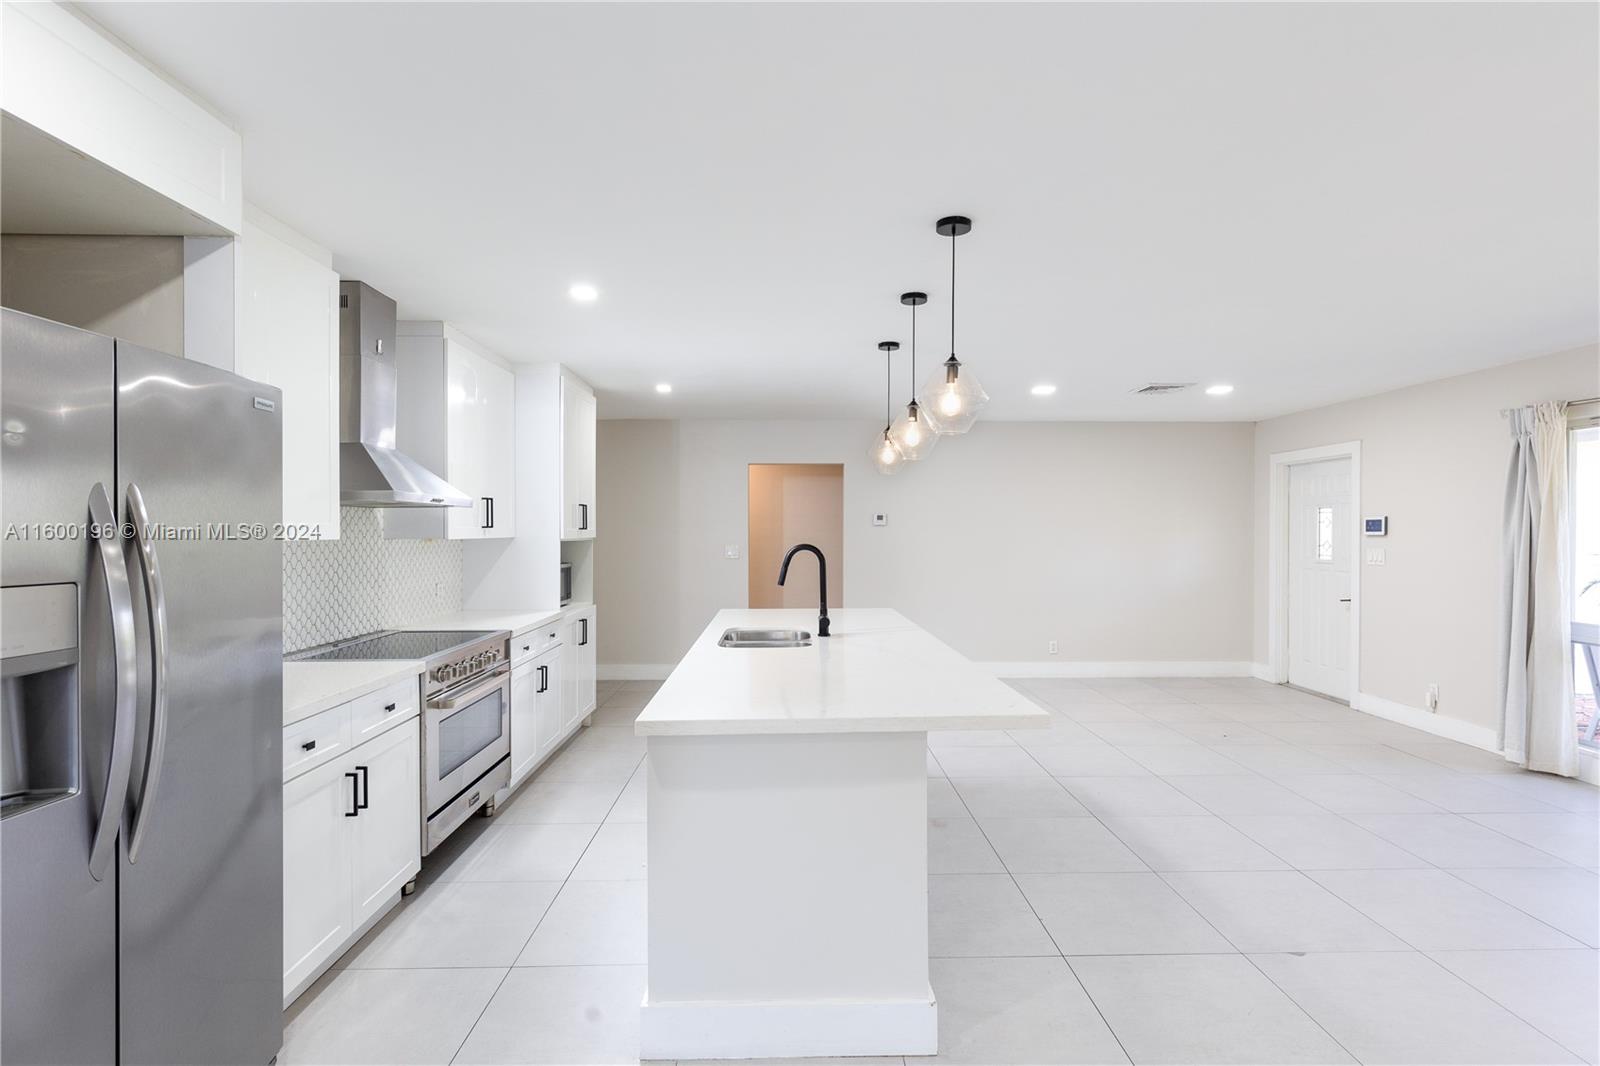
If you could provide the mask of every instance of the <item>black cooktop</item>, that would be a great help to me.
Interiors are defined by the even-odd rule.
[[[397,660],[427,660],[493,635],[493,631],[398,631],[372,635],[308,655],[295,657],[297,661]]]

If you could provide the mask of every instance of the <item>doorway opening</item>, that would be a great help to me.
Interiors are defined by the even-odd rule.
[[[1290,684],[1356,705],[1359,691],[1360,548],[1360,445],[1355,442],[1271,455],[1269,515],[1269,680]]]
[[[817,601],[816,559],[806,552],[795,558],[786,586],[777,586],[777,578],[784,554],[794,543],[814,543],[827,557],[829,607],[843,605],[843,464],[749,464],[748,473],[748,606],[754,609],[814,607]]]

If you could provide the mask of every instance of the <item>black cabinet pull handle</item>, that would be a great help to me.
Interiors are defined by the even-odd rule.
[[[589,640],[588,629],[588,618],[580,618],[581,636],[579,642],[579,646],[586,646]]]
[[[491,497],[480,497],[485,504],[483,521],[480,524],[480,528],[486,529],[491,527],[492,523],[491,513],[492,505]]]
[[[589,521],[589,512],[588,505],[579,503],[580,517],[579,530],[587,530]]]
[[[495,497],[488,497],[489,511],[489,528],[494,528],[496,523],[495,518]]]
[[[354,772],[346,772],[344,776],[352,781],[351,809],[344,814],[345,817],[354,817],[358,816],[360,808],[358,801],[358,796],[359,782],[358,775]]]
[[[540,686],[536,693],[545,693],[548,689],[548,666],[542,665],[538,667],[540,674]]]
[[[312,751],[316,746],[316,740],[305,741],[301,746],[303,751]]]
[[[360,798],[357,803],[357,810],[366,810],[369,806],[370,795],[369,766],[360,765],[355,768],[360,775]]]
[[[398,708],[396,703],[392,702],[384,705],[384,711],[387,713],[395,711]]]

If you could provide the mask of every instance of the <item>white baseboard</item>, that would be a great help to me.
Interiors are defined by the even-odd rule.
[[[937,1052],[937,1009],[931,989],[925,999],[868,1001],[719,1002],[653,1003],[646,996],[640,1014],[640,1056],[646,1059],[726,1059],[854,1056],[859,1055],[931,1055]]]
[[[1006,661],[975,664],[1003,678],[1128,678],[1151,677],[1252,677],[1252,665],[1246,662],[1204,661],[1130,661],[1120,662],[1048,661]]]
[[[1579,747],[1579,768],[1578,779],[1587,783],[1600,786],[1600,753],[1591,748]]]
[[[665,680],[675,667],[671,664],[616,664],[598,663],[597,668],[597,678],[602,681],[644,681]]]
[[[1358,693],[1354,707],[1360,711],[1451,740],[1467,744],[1488,751],[1498,753],[1502,750],[1495,730],[1365,693]]]
[[[1264,681],[1270,683],[1275,683],[1275,679],[1272,675],[1270,665],[1265,663],[1250,663],[1250,676],[1258,680]]]

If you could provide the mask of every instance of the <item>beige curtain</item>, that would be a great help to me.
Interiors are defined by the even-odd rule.
[[[1578,761],[1572,689],[1568,474],[1565,403],[1544,403],[1507,412],[1513,442],[1504,518],[1500,696],[1502,711],[1501,743],[1507,760],[1533,770],[1575,777]]]

